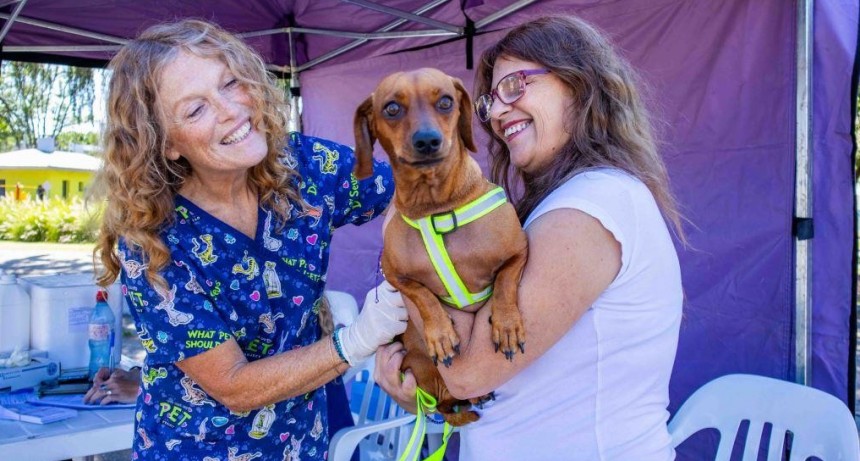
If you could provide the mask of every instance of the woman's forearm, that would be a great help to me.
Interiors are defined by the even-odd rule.
[[[220,403],[237,412],[247,411],[278,402],[315,390],[344,372],[349,367],[338,356],[330,337],[325,337],[314,344],[251,362],[247,361],[235,341],[222,344],[207,352],[178,363],[179,367],[200,385],[202,389]]]
[[[231,399],[235,405],[243,406],[246,410],[257,408],[310,392],[323,386],[328,382],[345,372],[348,366],[340,360],[335,351],[330,350],[332,346],[331,337],[326,337],[316,343],[309,346],[280,354],[269,358],[248,363],[232,376],[236,383],[246,383],[236,387]],[[262,363],[270,360],[276,363]],[[332,365],[331,357],[335,357]]]

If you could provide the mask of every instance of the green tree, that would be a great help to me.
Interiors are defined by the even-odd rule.
[[[46,137],[56,137],[66,125],[93,121],[92,107],[95,96],[95,87],[92,69],[45,64],[4,61],[0,67],[0,130],[0,144],[22,144],[35,147],[37,138]]]
[[[72,131],[60,133],[55,140],[56,148],[59,150],[70,150],[73,144],[77,144],[93,146],[97,146],[99,143],[99,134],[92,132],[80,133],[82,132],[73,132]]]

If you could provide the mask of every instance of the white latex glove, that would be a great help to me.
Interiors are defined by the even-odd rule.
[[[406,328],[407,312],[401,294],[391,285],[387,281],[383,281],[378,287],[369,291],[359,315],[351,325],[337,330],[338,338],[348,363],[353,366],[363,361],[373,354],[379,346],[390,343],[395,336],[404,332]]]

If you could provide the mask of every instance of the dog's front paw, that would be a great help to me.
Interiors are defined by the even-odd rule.
[[[459,339],[449,318],[448,322],[437,322],[432,325],[425,324],[424,338],[428,354],[433,361],[434,365],[438,365],[439,360],[447,367],[450,367],[454,356],[460,353]]]
[[[489,320],[492,326],[492,334],[494,346],[496,352],[502,351],[505,356],[508,360],[512,361],[515,353],[515,348],[519,348],[521,353],[525,353],[525,332],[519,312],[514,309],[515,315],[492,315]]]

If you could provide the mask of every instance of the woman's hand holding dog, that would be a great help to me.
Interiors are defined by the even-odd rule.
[[[385,392],[389,394],[401,407],[413,414],[417,413],[416,404],[416,390],[417,386],[415,378],[411,370],[407,369],[401,376],[401,366],[406,350],[401,342],[396,342],[381,347],[377,350],[373,375],[375,380]]]
[[[385,280],[378,287],[368,292],[362,309],[359,315],[352,324],[337,331],[345,357],[351,366],[358,364],[372,355],[379,346],[390,343],[395,336],[404,332],[407,324],[407,313],[401,294]]]

